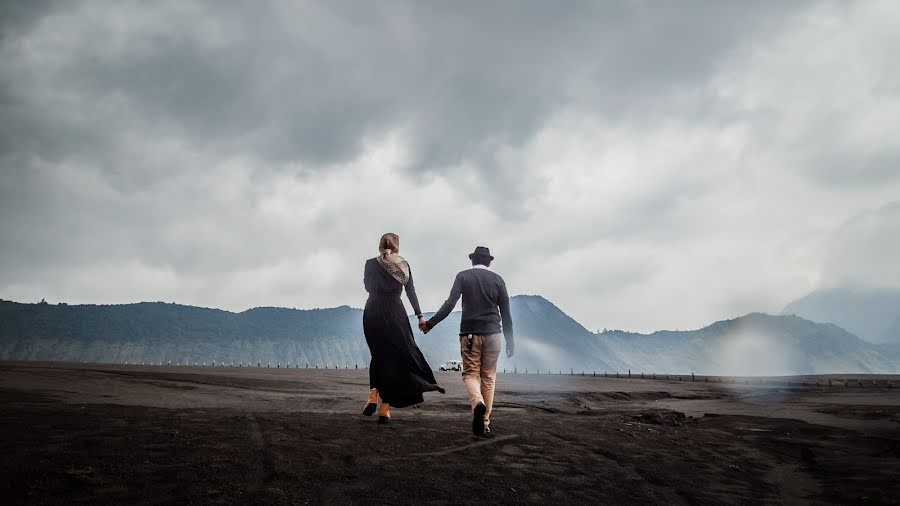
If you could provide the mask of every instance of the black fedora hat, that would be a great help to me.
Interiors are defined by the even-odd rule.
[[[495,259],[491,256],[489,248],[482,246],[477,246],[474,252],[469,255],[469,259],[472,260],[476,258],[486,258],[492,261]]]

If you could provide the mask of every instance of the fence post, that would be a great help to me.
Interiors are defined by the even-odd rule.
[[[692,378],[692,382],[696,381],[695,380],[695,376],[693,371],[691,374]]]

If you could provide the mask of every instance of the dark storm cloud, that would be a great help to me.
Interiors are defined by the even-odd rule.
[[[670,3],[519,2],[473,3],[355,3],[175,3],[120,3],[113,6],[88,3],[67,7],[68,15],[44,20],[52,36],[42,47],[29,44],[27,32],[6,40],[6,52],[14,61],[3,74],[5,113],[3,153],[56,158],[82,157],[116,172],[138,157],[120,148],[122,135],[178,137],[188,144],[225,153],[250,153],[271,164],[299,161],[314,165],[353,159],[366,139],[400,127],[409,134],[409,170],[443,172],[470,162],[490,186],[519,188],[523,170],[496,156],[503,147],[519,147],[533,136],[560,107],[574,105],[611,118],[690,114],[706,109],[713,97],[680,93],[703,81],[730,52],[775,28],[802,4],[757,4],[751,9],[729,2]]]
[[[52,0],[32,0],[34,1],[4,2],[0,5],[0,37],[9,37],[18,32],[27,31],[36,22],[52,9],[59,7],[59,2]]]

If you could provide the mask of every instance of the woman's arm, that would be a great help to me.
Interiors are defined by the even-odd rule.
[[[412,272],[410,267],[409,274],[409,279],[405,287],[406,293],[412,307],[416,316],[421,320],[423,320],[422,312],[420,308],[419,301],[415,290]]]
[[[371,272],[371,267],[372,261],[368,260],[365,265],[364,274],[364,287],[367,292],[371,293],[374,288],[374,281],[373,276]]]

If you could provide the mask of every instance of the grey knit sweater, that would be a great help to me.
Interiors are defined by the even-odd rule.
[[[502,331],[508,344],[513,341],[513,325],[509,305],[509,298],[504,280],[497,274],[487,269],[474,268],[458,272],[449,296],[443,305],[427,323],[428,329],[432,328],[449,315],[462,296],[462,314],[460,326],[460,335],[471,334],[496,334]]]

